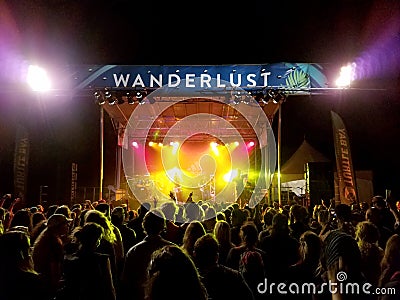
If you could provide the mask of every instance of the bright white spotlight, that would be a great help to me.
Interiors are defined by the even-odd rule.
[[[42,68],[37,66],[31,65],[28,67],[27,82],[32,89],[33,91],[44,92],[50,90],[51,86],[51,83],[46,71]]]
[[[238,170],[230,170],[230,171],[223,175],[223,178],[225,182],[232,182],[238,175]]]
[[[235,149],[239,146],[239,142],[237,141],[233,142],[230,143],[225,145],[228,150],[233,151]]]
[[[336,81],[336,83],[337,87],[342,88],[346,88],[350,87],[351,81],[354,80],[355,76],[355,69],[356,65],[357,64],[353,63],[346,66],[344,66],[341,68],[339,77]]]
[[[137,142],[135,140],[134,142],[133,140],[132,145],[134,148],[138,148],[139,147]]]
[[[173,148],[172,149],[172,153],[174,156],[177,152],[179,147],[179,142],[170,142],[170,144]]]
[[[210,145],[211,148],[214,153],[214,154],[218,156],[219,154],[218,145],[219,144],[215,142],[211,142]]]
[[[251,142],[248,142],[246,146],[247,146],[247,150],[248,149],[252,148],[255,144],[255,142],[253,141],[249,141]]]

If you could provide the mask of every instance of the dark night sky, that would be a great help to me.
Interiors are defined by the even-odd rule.
[[[347,93],[343,99],[333,96],[289,97],[282,110],[282,157],[285,162],[305,138],[316,148],[334,160],[330,110],[334,110],[342,116],[349,132],[355,169],[374,170],[376,193],[383,193],[385,188],[392,188],[399,183],[400,161],[398,157],[400,125],[397,118],[400,112],[399,85],[399,65],[391,62],[399,60],[400,9],[398,1],[381,0],[297,1],[248,1],[237,4],[231,1],[169,2],[116,0],[116,1],[19,0],[0,2],[0,51],[11,48],[26,60],[35,60],[60,66],[78,64],[198,65],[205,64],[256,64],[280,62],[296,62],[327,63],[340,66],[361,57],[369,57],[370,68],[356,84],[361,90]],[[51,180],[60,162],[79,161],[80,185],[97,185],[98,163],[98,108],[90,97],[78,97],[70,100],[57,100],[57,104],[31,104],[32,119],[23,119],[33,131],[31,163],[42,166],[30,171],[36,186],[30,188],[30,197],[37,197],[38,185]],[[10,188],[11,180],[7,175],[12,167],[12,151],[16,120],[15,115],[21,115],[19,104],[26,105],[26,94],[7,92],[0,93],[0,110],[3,116],[0,120],[1,138],[4,142],[0,147],[0,192],[5,193]],[[113,184],[115,151],[113,130],[110,121],[106,120],[107,155],[105,185]],[[372,58],[364,53],[375,54]]]

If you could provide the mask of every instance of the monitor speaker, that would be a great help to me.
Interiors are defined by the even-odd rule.
[[[310,205],[313,206],[321,204],[322,199],[328,200],[334,197],[334,172],[333,168],[332,163],[328,162],[309,162],[305,164],[305,168],[306,186],[310,201]]]

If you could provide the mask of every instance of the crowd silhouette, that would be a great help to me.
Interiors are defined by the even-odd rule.
[[[260,203],[253,208],[247,206],[241,207],[235,202],[219,203],[208,201],[177,203],[172,200],[161,203],[142,203],[135,211],[125,204],[102,201],[86,201],[82,204],[42,206],[15,209],[18,200],[8,199],[11,195],[5,195],[0,204],[0,300],[34,299],[41,300],[73,300],[200,299],[303,299],[315,300],[334,299],[364,299],[383,300],[400,299],[400,216],[395,197],[386,199],[378,195],[363,203],[350,205],[324,201],[312,207],[306,207],[294,200],[284,205]],[[343,288],[347,283],[369,288],[369,293],[364,290],[349,292]],[[336,286],[338,290],[326,288],[331,285]]]

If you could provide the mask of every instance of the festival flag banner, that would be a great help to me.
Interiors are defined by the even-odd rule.
[[[14,189],[15,197],[19,197],[23,201],[25,201],[27,183],[28,173],[29,151],[29,137],[26,128],[20,125],[17,129],[15,142],[14,163]]]
[[[74,162],[73,162],[71,166],[71,198],[70,196],[71,203],[75,203],[75,201],[77,197],[77,188],[78,170],[78,164]]]
[[[334,144],[335,150],[339,189],[339,193],[340,203],[342,203],[350,205],[358,202],[357,196],[356,181],[354,172],[350,147],[349,137],[346,129],[342,119],[337,113],[331,111],[331,114],[333,129]]]

